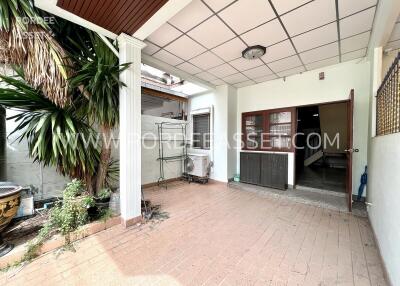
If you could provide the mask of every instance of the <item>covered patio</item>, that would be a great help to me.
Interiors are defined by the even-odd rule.
[[[109,152],[119,163],[119,173],[114,194],[118,202],[117,225],[74,243],[75,252],[57,250],[43,255],[30,263],[0,274],[0,285],[245,285],[398,285],[400,281],[399,213],[400,121],[400,2],[396,0],[294,0],[197,0],[117,1],[33,0],[35,7],[90,30],[125,69],[116,74],[122,84],[116,86],[118,125],[113,130],[117,147]],[[145,223],[146,213],[142,209],[143,199],[160,206],[163,216]],[[332,209],[322,204],[297,199],[304,192],[312,192],[311,197],[327,201],[333,196],[341,205]],[[324,138],[333,135],[327,140],[338,144],[330,149],[306,140]],[[177,127],[183,131],[170,131],[175,140],[164,137],[163,125]],[[366,217],[357,216],[352,210],[355,201],[365,208]],[[173,148],[163,148],[165,141],[175,141]],[[340,190],[329,190],[329,182],[335,183]],[[204,184],[189,184],[194,177]],[[29,160],[28,171],[35,168]],[[150,140],[153,148],[144,148]]]
[[[0,281],[2,285],[103,285],[305,285],[386,285],[381,261],[368,219],[276,197],[264,192],[246,192],[229,188],[223,183],[212,183],[205,185],[177,183],[167,190],[155,188],[145,189],[145,196],[155,204],[161,204],[162,210],[168,213],[169,218],[161,222],[126,228],[117,226],[76,243],[76,252],[48,253],[25,267],[1,274]]]

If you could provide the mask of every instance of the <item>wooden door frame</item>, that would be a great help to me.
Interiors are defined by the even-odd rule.
[[[352,173],[353,161],[353,148],[354,140],[353,142],[354,114],[354,88],[350,92],[350,99],[348,100],[347,113],[347,120],[348,124],[347,129],[347,144],[347,150],[351,150],[346,153],[347,160],[346,183],[346,190],[348,193],[348,208],[349,212],[352,212],[353,192],[353,182],[352,178],[353,172]]]
[[[315,106],[334,105],[332,104],[347,103],[347,111],[348,115],[347,122],[347,142],[348,148],[353,148],[350,145],[351,142],[349,140],[353,141],[353,130],[350,126],[349,106],[353,101],[354,106],[354,89],[352,89],[350,93],[350,98],[346,100],[342,100],[312,104],[310,104],[295,106],[296,116],[295,123],[296,121],[295,127],[295,131],[298,132],[298,112],[299,108]],[[352,162],[349,163],[348,160],[351,159],[346,153],[347,162],[346,162],[348,170],[349,168],[350,174],[346,169],[346,190],[350,199],[348,199],[349,211],[351,211],[352,197]],[[295,189],[297,185],[297,177],[296,160],[297,150],[298,149],[294,148],[294,184],[293,188]],[[353,109],[352,114],[353,116]],[[349,167],[350,164],[350,169]]]

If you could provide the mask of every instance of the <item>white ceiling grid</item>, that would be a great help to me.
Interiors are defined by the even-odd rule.
[[[143,52],[175,67],[216,85],[227,83],[240,87],[262,82],[362,57],[366,55],[376,10],[377,0],[350,1],[346,0],[237,0],[195,0],[145,40],[148,44]],[[246,60],[241,57],[241,52],[247,47],[257,44],[267,46],[267,52],[260,60]],[[400,23],[397,23],[391,39],[392,43],[400,43]]]
[[[400,14],[395,25],[393,29],[392,33],[388,42],[385,48],[386,49],[391,49],[395,50],[396,49],[400,49]]]

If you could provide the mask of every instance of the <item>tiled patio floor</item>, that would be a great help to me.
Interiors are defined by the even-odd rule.
[[[144,194],[154,202],[161,204],[164,211],[169,212],[170,218],[158,224],[147,224],[139,228],[124,229],[117,226],[77,243],[75,253],[47,254],[23,268],[11,278],[12,272],[1,274],[0,285],[188,285],[375,285],[385,285],[381,263],[368,220],[350,215],[299,203],[277,197],[230,189],[223,184],[212,183],[208,185],[182,185],[164,190],[149,190]]]

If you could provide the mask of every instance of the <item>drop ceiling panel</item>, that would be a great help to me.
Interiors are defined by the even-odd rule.
[[[270,74],[272,75],[264,76],[253,80],[256,81],[258,83],[260,83],[276,79],[279,78],[274,74]]]
[[[272,74],[272,72],[266,65],[262,65],[262,66],[252,69],[242,72],[248,77],[252,79],[258,78]]]
[[[191,74],[196,74],[201,72],[201,69],[187,62],[185,62],[181,64],[176,67],[182,70]]]
[[[206,51],[206,49],[188,37],[188,36],[184,35],[172,43],[166,46],[165,49],[175,55],[177,55],[181,58],[188,60]]]
[[[293,47],[293,46],[289,40],[285,40],[285,41],[279,43],[272,46],[268,47],[266,53],[262,58],[266,63],[270,62],[294,55],[296,53]]]
[[[147,41],[145,41],[146,45],[146,47],[142,50],[145,54],[150,55],[151,55],[160,50],[160,47],[157,46]]]
[[[238,88],[249,86],[254,84],[254,81],[250,80],[249,81],[241,82],[243,83],[234,84],[235,87]]]
[[[272,2],[279,15],[283,15],[282,14],[294,9],[308,2],[310,2],[310,0],[272,0]]]
[[[220,84],[225,82],[242,86],[246,82],[271,80],[278,76],[287,76],[291,74],[335,64],[339,62],[339,51],[343,56],[343,60],[364,56],[363,50],[368,44],[376,7],[368,8],[376,4],[377,0],[367,0],[357,1],[339,0],[339,20],[341,39],[341,52],[339,50],[335,0],[193,0],[190,4],[148,38],[148,45],[143,52],[174,66],[188,73],[197,75],[204,80]],[[262,45],[268,48],[263,58],[250,61],[242,58],[242,51],[251,45]],[[271,7],[270,2],[275,8],[292,39],[292,43]],[[400,40],[400,23],[398,23],[390,40]]]
[[[147,38],[148,40],[161,47],[162,47],[171,42],[183,34],[169,24],[164,24],[156,31]]]
[[[228,64],[224,64],[219,66],[218,66],[209,70],[210,73],[220,78],[221,78],[237,73],[237,70],[232,67],[232,66]]]
[[[161,47],[162,47],[171,42],[183,34],[180,31],[168,24],[165,24],[162,26],[148,37],[147,39],[157,45]]]
[[[341,39],[346,38],[372,29],[372,26],[374,18],[375,11],[375,7],[370,9],[369,9],[349,17],[340,20],[340,25]]]
[[[367,47],[369,42],[370,36],[370,32],[366,32],[352,37],[347,38],[341,41],[341,53],[345,53],[361,49]]]
[[[396,24],[393,30],[389,41],[391,42],[392,41],[399,40],[400,38],[400,22]]]
[[[322,45],[338,41],[338,35],[337,26],[336,22],[335,22],[316,29],[306,33],[300,35],[293,38],[292,39],[296,48],[299,52],[305,51]]]
[[[241,71],[247,70],[249,69],[263,65],[263,63],[261,60],[257,59],[250,60],[242,58],[240,58],[230,62],[230,64],[238,70]]]
[[[328,23],[336,20],[336,14],[335,1],[331,0],[316,0],[282,16],[281,18],[290,36],[293,36],[315,28],[319,27]]]
[[[400,40],[396,40],[398,41],[394,41],[387,44],[386,48],[391,49],[400,49]]]
[[[217,80],[217,79],[218,78],[213,75],[207,72],[202,72],[196,75],[196,76],[206,81],[210,81]]]
[[[205,4],[206,2],[214,12],[217,12],[226,7],[230,4],[234,2],[234,0],[204,0]]]
[[[218,14],[236,33],[241,34],[253,28],[276,17],[268,1],[264,0],[251,0],[250,4],[248,0],[239,0]]]
[[[234,39],[227,42],[213,49],[212,51],[220,57],[226,61],[230,61],[238,58],[242,56],[242,52],[247,46],[238,38],[234,38]]]
[[[375,5],[377,4],[377,0],[339,0],[338,6],[339,8],[339,17],[342,18],[360,11]]]
[[[216,66],[220,65],[224,63],[223,60],[222,60],[210,52],[207,52],[194,58],[190,60],[191,63],[200,68],[204,70],[206,70]]]
[[[342,61],[349,61],[355,59],[362,58],[366,56],[366,53],[367,49],[360,49],[362,50],[355,51],[348,53],[342,55]]]
[[[241,35],[241,37],[249,46],[256,45],[262,45],[267,47],[281,41],[286,39],[287,35],[285,34],[284,30],[278,20],[273,20],[253,30]]]
[[[182,31],[186,32],[206,19],[212,15],[212,11],[199,0],[194,0],[169,21],[173,25]]]
[[[227,77],[223,78],[224,81],[228,83],[233,84],[244,82],[250,80],[242,74],[240,73],[236,73],[238,74],[231,75]]]
[[[283,59],[270,63],[268,65],[274,72],[278,72],[286,70],[297,67],[302,65],[302,64],[298,56],[296,55],[294,56],[293,56]]]
[[[337,55],[339,55],[339,46],[337,42],[335,43],[330,44],[308,51],[300,54],[300,56],[305,64],[333,57]]]
[[[189,32],[188,35],[209,49],[213,48],[235,37],[235,34],[220,20],[215,16],[214,16],[198,26]]]
[[[320,61],[314,62],[306,65],[306,67],[308,70],[312,70],[328,66],[338,64],[339,62],[339,57],[337,56],[332,58],[331,58]]]
[[[161,50],[152,56],[164,62],[173,66],[175,66],[183,62],[183,60],[179,58],[165,50]]]
[[[301,73],[305,71],[304,67],[302,66],[292,69],[280,72],[277,74],[281,77],[285,77]]]
[[[216,86],[227,84],[225,82],[220,79],[216,79],[218,80],[214,80],[210,82]]]

